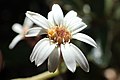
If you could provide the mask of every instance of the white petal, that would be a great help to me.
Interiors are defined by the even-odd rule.
[[[68,29],[73,33],[71,34],[74,34],[82,30],[87,27],[85,23],[83,23],[81,18],[77,17],[73,17],[72,20],[65,24],[69,24],[67,25]],[[70,20],[70,19],[69,18],[69,20]]]
[[[71,43],[70,46],[71,44],[71,50],[75,51],[74,52],[74,55],[76,60],[79,65],[84,71],[89,72],[89,66],[88,62],[86,58],[80,49],[75,46],[75,45]]]
[[[72,10],[70,11],[65,15],[64,20],[66,21],[72,18],[77,16],[77,13],[74,11]]]
[[[26,33],[25,37],[33,37],[38,35],[41,29],[40,27],[35,27],[28,29],[28,31]]]
[[[16,23],[12,26],[12,30],[16,32],[17,33],[22,33],[23,30],[22,25],[21,25],[17,23]]]
[[[13,49],[18,42],[24,38],[22,35],[17,35],[12,41],[9,46],[9,49]]]
[[[62,10],[58,4],[54,4],[52,7],[52,10],[54,18],[56,24],[60,26],[62,24],[63,18],[63,14]]]
[[[32,27],[33,23],[28,17],[25,17],[25,19],[23,25],[25,27],[30,27],[28,28]]]
[[[60,56],[60,48],[59,47],[55,47],[55,48],[50,55],[48,59],[48,70],[51,72],[55,72],[55,71],[57,68],[59,64]]]
[[[78,17],[73,17],[73,18],[69,24],[69,26],[68,24],[69,28],[72,28],[72,25],[80,23],[79,24],[82,22],[82,19]],[[73,28],[74,28],[74,27],[73,26]]]
[[[51,10],[48,14],[48,20],[51,24],[53,26],[57,25],[55,23],[54,16],[52,15],[54,15],[52,11]]]
[[[46,43],[50,40],[47,38],[43,38],[45,39],[42,39],[39,41],[37,43],[34,47],[32,52],[30,56],[31,63],[32,62],[35,60],[37,52],[38,52],[40,47],[44,47],[43,43],[44,44],[48,44]]]
[[[49,24],[48,20],[44,17],[41,15],[40,14],[29,11],[27,11],[26,14],[27,17],[31,19],[34,23],[45,29],[48,29],[50,27]]]
[[[76,64],[74,55],[72,54],[75,53],[71,50],[70,49],[70,45],[66,43],[65,45],[61,44],[61,49],[63,58],[67,67],[70,71],[75,72],[76,68]]]
[[[43,43],[44,47],[40,47],[38,51],[36,56],[35,63],[37,66],[41,65],[47,58],[51,53],[54,49],[56,45],[57,44],[54,44],[49,41],[47,44],[44,44]]]
[[[70,11],[65,15],[64,20],[64,24],[63,22],[64,26],[66,26],[67,27],[70,23],[72,19],[73,21],[73,17],[74,19],[77,15],[78,14],[74,11],[72,10]]]
[[[73,35],[81,31],[87,27],[88,26],[84,23],[83,22],[79,23],[77,25],[77,23],[73,25],[72,24],[73,28],[71,28],[72,32],[72,36]]]
[[[29,29],[28,30],[25,36],[26,37],[34,37],[38,35],[39,34],[46,34],[46,33],[42,28],[38,27],[34,27]]]
[[[72,38],[76,39],[89,44],[95,47],[97,47],[97,45],[95,41],[90,37],[86,35],[81,33],[78,33],[74,35],[73,34]]]

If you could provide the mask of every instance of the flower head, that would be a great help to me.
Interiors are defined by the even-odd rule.
[[[82,33],[77,33],[79,32],[88,26],[83,22],[82,23],[82,19],[78,17],[76,12],[72,10],[68,12],[65,16],[64,18],[63,13],[59,5],[58,4],[54,4],[52,7],[52,9],[48,14],[48,19],[47,19],[41,15],[40,14],[28,11],[26,12],[26,16],[29,18],[36,24],[41,27],[32,28],[28,30],[26,37],[35,36],[39,34],[47,34],[47,38],[44,38],[39,41],[35,46],[30,57],[31,62],[35,61],[35,63],[37,66],[41,65],[48,57],[48,69],[50,72],[54,72],[58,66],[58,65],[60,61],[59,59],[62,57],[68,69],[73,72],[76,70],[76,63],[78,63],[81,68],[87,72],[89,71],[89,65],[87,60],[81,50],[76,46],[70,42],[72,38],[89,44],[95,47],[96,47],[96,44],[94,40],[90,37]]]
[[[21,24],[17,23],[16,23],[12,26],[13,32],[14,30],[17,34],[18,32],[18,34],[12,41],[9,46],[10,49],[13,49],[17,43],[21,40],[25,38],[26,31],[31,27],[32,27],[33,23],[30,19],[26,17],[24,21],[23,26]]]

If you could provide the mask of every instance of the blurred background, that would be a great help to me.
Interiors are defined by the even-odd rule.
[[[29,57],[31,53],[33,48],[34,47],[30,45],[31,43],[27,40],[33,41],[34,43],[38,41],[38,39],[32,38],[26,39],[21,41],[16,45],[14,49],[10,50],[8,47],[13,38],[18,34],[11,30],[11,28],[14,23],[18,23],[23,24],[25,16],[25,12],[28,11],[33,11],[39,13],[44,16],[47,17],[47,13],[51,10],[51,6],[55,3],[59,4],[63,10],[64,14],[65,15],[68,11],[73,10],[75,10],[78,14],[78,16],[82,18],[84,22],[89,26],[81,32],[85,33],[90,36],[97,42],[98,46],[98,48],[94,48],[90,46],[87,44],[81,43],[74,41],[72,42],[75,44],[81,49],[87,58],[89,62],[90,66],[90,72],[87,73],[83,71],[79,66],[74,74],[67,70],[65,73],[64,73],[55,77],[53,77],[47,80],[120,80],[120,0],[0,0],[0,52],[0,80],[9,80],[15,78],[23,78],[33,76],[41,73],[47,70],[47,61],[42,64],[42,65],[38,67],[34,65],[34,61],[33,63],[30,62]]]

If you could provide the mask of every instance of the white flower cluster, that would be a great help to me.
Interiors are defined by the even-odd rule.
[[[45,34],[47,34],[47,37],[44,38],[37,42],[37,43],[34,48],[30,57],[31,62],[35,61],[35,63],[37,66],[41,65],[48,57],[48,70],[51,72],[55,72],[55,71],[60,63],[60,58],[62,58],[65,63],[67,67],[71,72],[75,72],[76,68],[76,63],[79,64],[79,65],[84,71],[89,72],[89,66],[88,62],[86,58],[80,49],[72,43],[71,44],[71,39],[73,39],[81,41],[89,44],[95,47],[97,46],[96,42],[90,37],[82,33],[79,33],[79,32],[87,27],[87,26],[83,21],[82,23],[82,19],[78,17],[76,12],[72,10],[70,11],[64,16],[62,10],[58,4],[54,4],[52,7],[52,9],[48,14],[48,19],[37,13],[29,11],[26,12],[26,16],[32,21],[27,20],[27,23],[25,19],[24,27],[22,29],[21,26],[22,25],[17,24],[13,25],[13,30],[19,34],[13,41],[10,45],[10,48],[13,48],[17,42],[25,37],[31,37],[40,35]],[[33,23],[31,22],[33,22],[40,27],[35,27],[31,28],[30,27]],[[26,28],[24,28],[25,27],[30,28],[26,33]]]

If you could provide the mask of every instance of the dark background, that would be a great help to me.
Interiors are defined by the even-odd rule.
[[[85,34],[89,35],[95,40],[99,39],[101,42],[102,53],[103,55],[101,58],[102,62],[103,63],[99,64],[94,61],[94,57],[93,56],[91,60],[89,57],[89,54],[92,54],[91,51],[93,48],[90,46],[86,44],[80,44],[83,46],[79,46],[88,58],[90,66],[90,72],[88,73],[84,72],[79,66],[74,74],[69,71],[65,72],[65,73],[50,79],[51,80],[55,79],[56,80],[110,80],[105,78],[104,72],[106,69],[113,68],[116,73],[117,77],[119,77],[120,63],[120,25],[120,16],[118,15],[120,12],[120,1],[118,0],[109,0],[109,2],[111,1],[113,4],[108,3],[107,5],[106,2],[107,0],[0,0],[0,51],[1,49],[0,58],[0,80],[7,80],[15,78],[21,78],[33,76],[41,73],[47,70],[47,62],[44,62],[41,66],[37,67],[34,65],[35,64],[30,62],[29,57],[31,53],[32,49],[29,45],[25,40],[20,41],[16,46],[14,49],[10,50],[8,47],[13,38],[18,34],[11,30],[11,28],[14,23],[18,23],[23,24],[23,23],[25,16],[25,12],[28,11],[32,11],[37,12],[46,17],[47,17],[47,13],[51,10],[51,5],[54,3],[58,3],[62,8],[65,14],[66,13],[72,9],[78,12],[79,16],[81,16],[85,22],[88,26],[88,28],[83,31]],[[91,13],[86,13],[83,11],[83,7],[86,3],[87,4],[89,5],[91,9]],[[74,43],[78,44],[77,42]]]

